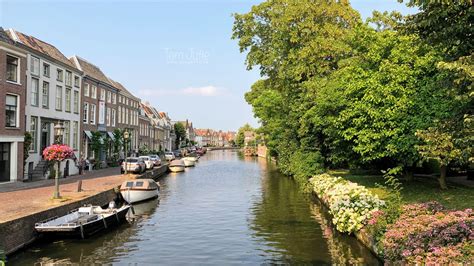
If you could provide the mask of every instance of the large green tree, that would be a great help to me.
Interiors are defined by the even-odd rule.
[[[244,145],[245,138],[244,133],[247,131],[255,131],[255,129],[251,127],[247,122],[244,126],[240,127],[236,135],[236,143],[238,147],[243,147]]]
[[[184,141],[186,138],[186,131],[184,127],[181,123],[178,122],[174,124],[174,129],[176,137],[176,142],[175,144],[177,148],[179,148],[182,141]]]

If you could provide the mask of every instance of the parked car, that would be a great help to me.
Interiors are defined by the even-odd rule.
[[[181,150],[177,150],[173,151],[174,156],[177,157],[181,157],[183,153],[182,154]]]
[[[169,161],[174,160],[175,158],[175,156],[173,152],[166,152],[165,155],[165,159]]]
[[[139,158],[143,159],[145,163],[146,167],[147,170],[155,168],[154,167],[154,163],[149,156],[140,156]]]
[[[125,171],[126,168],[127,172],[140,173],[146,171],[146,166],[145,162],[142,158],[132,157],[128,157],[122,162],[121,171],[122,175]]]
[[[162,162],[161,163],[161,158],[157,155],[149,155],[150,158],[153,162],[155,166],[160,166]]]

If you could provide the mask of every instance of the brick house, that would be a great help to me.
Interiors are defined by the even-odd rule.
[[[78,56],[75,56],[69,59],[83,72],[81,112],[82,123],[81,146],[83,150],[82,158],[98,161],[106,161],[112,157],[113,149],[112,151],[114,137],[113,132],[118,125],[117,120],[117,107],[118,89],[97,66]],[[96,158],[96,155],[92,148],[92,141],[94,132],[100,133],[103,147],[98,153],[99,158]]]
[[[23,181],[24,162],[23,153],[24,148],[23,145],[25,130],[25,114],[26,92],[26,66],[27,58],[26,51],[20,48],[7,34],[0,26],[0,106],[4,107],[0,109],[0,182]]]

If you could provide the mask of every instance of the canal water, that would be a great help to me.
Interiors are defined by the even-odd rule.
[[[57,264],[79,263],[84,264],[164,264],[168,265],[203,264],[223,265],[234,264],[379,264],[376,258],[354,238],[340,235],[332,228],[325,209],[320,205],[311,201],[293,180],[280,174],[272,163],[268,163],[264,159],[243,157],[235,151],[211,151],[201,158],[196,167],[187,169],[184,173],[170,174],[160,180],[161,192],[159,199],[145,202],[135,206],[135,216],[131,222],[120,227],[85,240],[60,240],[53,242],[38,243],[10,258],[8,265]]]

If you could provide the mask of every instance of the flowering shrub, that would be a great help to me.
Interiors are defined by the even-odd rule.
[[[332,220],[337,230],[341,232],[352,233],[361,229],[371,217],[372,213],[379,211],[384,204],[384,201],[380,200],[377,196],[372,194],[364,187],[352,182],[345,180],[340,177],[334,177],[328,174],[322,174],[309,179],[313,189],[322,200],[324,202],[328,205],[330,214],[333,216]]]
[[[468,262],[473,257],[474,247],[472,242],[474,239],[474,215],[472,209],[467,209],[463,211],[446,211],[440,204],[431,202],[422,204],[412,204],[404,206],[403,211],[399,219],[394,223],[388,226],[383,240],[384,254],[385,258],[391,261],[404,261],[410,263],[439,263],[444,264],[440,261],[452,262]]]
[[[61,144],[54,144],[50,146],[49,146],[43,150],[43,158],[48,161],[62,161],[66,159],[71,158],[74,156],[74,151],[69,146]]]

